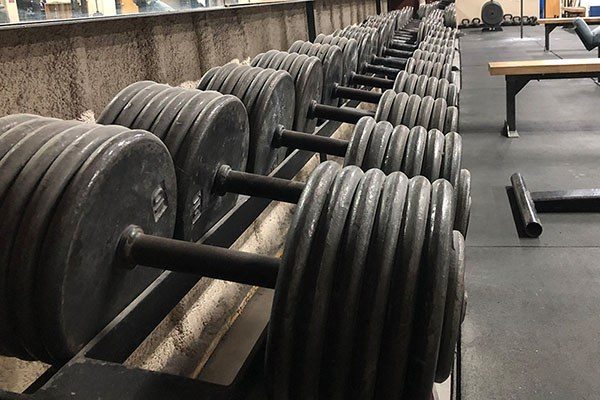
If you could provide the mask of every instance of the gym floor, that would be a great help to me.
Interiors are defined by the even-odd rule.
[[[530,82],[517,98],[517,117],[520,139],[508,139],[500,134],[505,116],[505,85],[503,77],[490,77],[487,65],[488,61],[596,57],[596,52],[588,53],[573,33],[558,28],[551,35],[553,53],[543,52],[543,27],[525,27],[525,38],[519,39],[519,27],[507,27],[504,32],[484,33],[474,29],[465,30],[460,43],[462,72],[460,131],[463,138],[463,163],[472,173],[473,205],[467,245],[467,287],[469,295],[468,311],[462,334],[461,398],[465,400],[518,399],[596,399],[600,390],[598,368],[600,357],[600,268],[600,214],[539,214],[545,231],[539,239],[522,239],[518,237],[506,191],[511,173],[522,172],[530,190],[544,190],[600,187],[600,86],[590,79]],[[263,289],[253,299],[221,343],[201,373],[200,378],[217,383],[229,383],[266,323],[271,300],[271,292]],[[449,398],[447,385],[438,389],[441,399]]]
[[[490,77],[487,65],[489,61],[497,61],[597,57],[597,51],[587,52],[574,33],[558,27],[551,35],[551,52],[544,52],[544,29],[539,27],[525,27],[524,38],[519,39],[519,27],[507,27],[504,32],[483,33],[479,30],[467,29],[461,40],[462,84],[460,98],[460,132],[463,138],[463,165],[472,173],[473,205],[467,243],[467,289],[469,294],[468,311],[462,332],[462,377],[461,393],[463,400],[500,399],[585,399],[598,398],[600,383],[598,367],[600,360],[600,213],[539,214],[544,230],[539,239],[519,238],[506,192],[511,173],[521,172],[530,191],[600,187],[600,86],[591,79],[531,81],[517,97],[517,122],[520,139],[508,139],[500,134],[505,117],[505,83],[503,77]]]

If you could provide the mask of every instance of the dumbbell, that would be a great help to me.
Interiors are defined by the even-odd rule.
[[[476,17],[471,20],[471,22],[470,27],[477,28],[481,26],[481,19],[477,17]]]
[[[23,219],[31,215],[45,219],[44,231],[31,231],[26,225],[17,225],[12,235],[0,237],[3,242],[14,237],[9,274],[17,271],[22,284],[2,287],[1,310],[33,320],[25,328],[4,318],[1,329],[30,350],[34,347],[55,361],[69,358],[121,310],[113,308],[134,296],[131,285],[155,276],[163,269],[276,289],[268,332],[265,369],[267,386],[273,399],[293,390],[304,397],[343,398],[356,389],[368,399],[377,391],[413,399],[428,399],[435,379],[442,373],[443,353],[454,351],[464,301],[463,264],[464,245],[459,232],[452,232],[453,187],[443,179],[430,184],[423,176],[410,179],[400,172],[387,175],[376,169],[365,172],[356,167],[342,168],[331,161],[319,165],[301,188],[282,259],[170,239],[175,223],[176,175],[169,151],[157,137],[143,131],[45,119],[27,138],[38,137],[40,129],[53,134],[45,143],[55,143],[71,131],[66,153],[59,154],[38,138],[38,147],[19,175],[37,175]],[[9,136],[20,127],[13,122],[22,115],[0,119],[0,130]],[[2,134],[0,146],[12,155],[24,140],[7,142]],[[45,161],[46,169],[28,168],[33,159]],[[62,176],[61,187],[43,185]],[[49,203],[36,200],[53,193]],[[6,195],[18,189],[16,180]],[[411,376],[410,381],[402,381],[406,370]],[[34,313],[21,312],[27,305]],[[322,374],[332,379],[319,380]]]
[[[515,26],[519,25],[521,24],[521,20],[520,16],[513,16],[511,22],[512,25]]]
[[[460,23],[459,28],[468,28],[470,25],[470,20],[468,18],[464,18],[466,19],[461,20],[461,25]]]
[[[335,49],[332,56],[324,59],[328,70],[323,70],[323,82],[330,82],[321,95],[317,92],[308,93],[309,88],[317,86],[303,84],[307,79],[302,77],[302,71],[309,68],[302,68],[301,64],[307,63],[311,65],[311,73],[318,75],[320,68],[316,60],[291,53],[272,51],[267,57],[267,53],[257,55],[252,61],[253,65],[258,65],[290,72],[296,83],[296,99],[302,99],[300,104],[311,103],[308,113],[320,118],[333,119],[344,118],[342,122],[357,123],[356,115],[372,115],[378,120],[388,120],[394,125],[403,124],[411,128],[417,124],[423,124],[427,129],[436,128],[445,133],[458,130],[458,108],[452,106],[448,108],[446,102],[438,102],[440,119],[432,118],[435,99],[430,98],[421,105],[421,100],[419,96],[413,96],[409,99],[408,95],[399,93],[396,101],[396,93],[390,90],[383,94],[335,85],[340,80],[341,74],[340,70],[342,62],[339,49]],[[321,104],[313,104],[320,98],[328,98],[330,103],[337,97],[342,97],[378,103],[378,108],[375,114],[368,111],[344,108],[339,108]],[[213,75],[208,73],[202,79],[198,87],[203,90],[208,89],[220,91],[219,79],[215,79],[215,83],[210,84]],[[449,87],[444,80],[442,85],[437,88],[437,92],[441,93],[444,97],[448,97],[448,92],[443,92]],[[452,93],[458,93],[454,85]],[[416,80],[405,81],[411,84]],[[312,132],[308,129],[299,129],[308,132]],[[402,83],[403,73],[399,82]]]
[[[512,21],[513,15],[511,14],[504,14],[503,16],[503,20],[501,21],[501,25],[503,26],[512,25]]]
[[[223,197],[215,194],[212,183],[219,165],[226,164],[239,171],[243,171],[248,155],[258,154],[267,159],[273,159],[270,153],[281,154],[281,148],[300,149],[344,157],[344,165],[355,165],[364,170],[377,168],[386,173],[401,171],[409,177],[423,175],[431,181],[441,178],[447,179],[455,188],[456,220],[454,225],[465,237],[470,213],[470,172],[461,169],[462,157],[462,139],[455,131],[444,136],[437,128],[428,130],[421,126],[393,126],[387,121],[376,122],[372,117],[364,117],[356,124],[351,141],[330,138],[290,130],[278,125],[270,135],[250,140],[244,111],[240,101],[232,96],[222,96],[215,92],[193,91],[145,81],[134,84],[122,90],[100,115],[98,122],[107,125],[121,125],[128,128],[148,130],[164,141],[173,156],[178,173],[179,210],[176,227],[176,237],[195,241],[200,237],[234,206],[237,200],[235,196]],[[189,93],[189,106],[182,106],[178,119],[188,123],[175,123],[168,116],[176,113],[165,111],[172,98],[178,98]],[[444,120],[443,107],[434,107],[436,118]],[[197,150],[181,153],[184,144]],[[167,135],[159,126],[171,126]],[[194,193],[199,193],[200,202],[194,201]],[[207,148],[212,149],[210,155],[204,154]],[[180,138],[181,145],[171,138]],[[198,144],[195,137],[203,141]],[[226,137],[221,131],[229,132]]]
[[[344,92],[345,87],[337,85],[345,81],[350,85],[359,84],[371,84],[375,87],[389,88],[394,86],[394,81],[363,75],[356,75],[350,70],[348,74],[344,72],[345,64],[350,64],[350,68],[353,68],[352,62],[347,59],[356,61],[356,56],[352,54],[352,48],[347,45],[344,49],[346,53],[342,52],[335,46],[316,44],[299,41],[290,48],[291,52],[299,49],[298,53],[307,51],[308,55],[315,54],[320,58],[323,72],[323,89],[320,102],[327,105],[337,105],[340,97],[377,103],[380,95],[372,92],[362,91],[350,88]],[[444,64],[434,60],[444,59],[443,55],[437,57],[432,53],[417,50],[414,55],[418,58],[409,58],[405,65],[406,70],[398,74],[394,80],[399,83],[394,87],[399,88],[404,88],[404,83],[408,78],[406,71],[413,72],[420,75],[449,78],[453,81],[458,79],[457,72],[452,71],[451,61]],[[285,63],[281,61],[287,57],[289,53],[272,50],[258,55],[251,61],[251,66],[268,67],[287,70],[294,76],[298,68],[293,68],[291,63]],[[406,93],[413,94],[417,83],[411,78],[408,83]],[[450,98],[454,100],[454,95],[458,96],[458,88],[454,84],[450,90]],[[427,84],[427,77],[422,77],[423,83],[417,87],[425,89],[423,84]],[[442,85],[443,89],[442,93],[444,97],[448,92],[447,86]],[[429,83],[438,88],[437,81]],[[302,85],[296,90],[304,90]],[[364,98],[359,94],[363,92]],[[436,94],[431,90],[432,95]]]

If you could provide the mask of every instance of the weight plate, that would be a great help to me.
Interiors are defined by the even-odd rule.
[[[411,58],[408,58],[405,68],[405,72],[406,70],[409,74],[413,73],[415,66],[416,62],[417,62],[414,58],[410,57]]]
[[[421,101],[420,97],[412,93],[409,98],[407,104],[402,121],[402,125],[404,125],[410,128],[415,126],[418,114]]]
[[[444,78],[440,78],[438,82],[438,89],[436,98],[440,98],[445,99],[447,98],[449,86],[449,82]]]
[[[443,163],[442,172],[442,177],[446,179],[456,188],[458,184],[458,180],[462,162],[462,140],[460,135],[455,132],[451,132],[445,135],[445,142]]]
[[[417,81],[415,85],[414,93],[421,97],[425,97],[426,87],[427,89],[428,76],[424,75],[419,75]]]
[[[239,64],[231,62],[219,68],[219,69],[214,75],[205,89],[208,90],[217,91],[221,86],[230,73],[236,68]],[[261,58],[261,62],[267,58],[267,53]]]
[[[312,44],[308,50],[305,54],[309,56],[318,56],[319,53],[322,45],[320,44]]]
[[[447,104],[451,106],[458,106],[458,88],[455,84],[451,83],[448,87],[448,90],[446,98]]]
[[[315,57],[310,57],[303,64],[295,84],[295,104],[294,111],[295,115],[293,129],[310,133],[314,132],[317,122],[317,118],[308,118],[308,108],[313,100],[320,104],[323,84],[322,64],[319,59]]]
[[[453,190],[451,184],[442,179],[435,181],[432,185],[424,259],[421,265],[416,300],[415,313],[418,317],[414,322],[408,366],[407,371],[405,397],[411,399],[429,399],[432,391],[441,336],[448,281],[449,262],[451,257],[452,233]]]
[[[291,53],[287,55],[286,56],[280,65],[279,69],[288,71],[291,66],[293,62],[299,55],[298,53]]]
[[[272,59],[279,51],[277,50],[271,49],[273,50],[268,50],[260,59],[258,63],[257,62],[256,67],[265,68],[269,65]]]
[[[326,205],[327,195],[340,168],[334,161],[328,161],[318,165],[311,174],[297,204],[287,236],[280,268],[278,273],[267,336],[265,370],[267,390],[271,394],[289,393],[291,383],[293,379],[291,372],[296,366],[293,354],[294,346],[296,342],[297,313],[304,308],[302,294],[306,277],[314,267],[310,262],[310,253],[312,248],[316,230],[323,211]]]
[[[423,54],[422,50],[418,49],[414,51],[412,57],[417,61],[419,61],[421,58]]]
[[[97,122],[104,125],[113,124],[120,113],[132,97],[144,88],[156,84],[154,81],[140,81],[130,85],[117,94],[105,108],[97,119]]]
[[[441,131],[445,130],[444,129],[445,119],[447,107],[446,100],[442,98],[439,98],[434,101],[434,104],[432,114],[430,122],[430,129],[437,129]]]
[[[337,105],[340,100],[333,96],[333,88],[342,81],[343,67],[343,56],[340,48],[336,46],[323,45],[328,47],[327,51],[322,59],[323,69],[323,86],[322,103],[328,105]]]
[[[406,145],[408,140],[409,130],[406,126],[400,125],[394,126],[394,128],[390,137],[381,168],[385,174],[390,174],[393,172],[400,171],[404,157]]]
[[[362,165],[362,161],[369,143],[371,133],[376,125],[376,121],[371,117],[364,116],[356,124],[353,131],[353,134],[349,142],[344,159],[344,166],[354,165],[358,166]]]
[[[260,62],[265,53],[259,53],[251,60],[250,65],[252,67],[256,67]]]
[[[197,241],[236,204],[237,195],[218,196],[214,191],[214,183],[218,169],[225,164],[238,171],[245,171],[249,150],[249,126],[246,111],[241,101],[233,96],[224,96],[218,95],[210,100],[197,115],[185,136],[175,159],[175,165],[177,173],[177,218],[175,230],[176,237],[189,241]]]
[[[171,87],[167,85],[155,84],[154,85],[150,85],[142,89],[129,100],[116,119],[113,124],[122,126],[131,127],[136,118],[137,118],[144,107],[155,97],[165,90]]]
[[[404,113],[409,99],[409,95],[405,92],[401,92],[396,94],[393,105],[388,118],[388,121],[392,123],[393,126],[401,125]]]
[[[253,109],[253,114],[250,118],[250,144],[247,171],[265,175],[269,174],[279,162],[283,161],[286,152],[286,148],[272,149],[273,136],[280,125],[290,130],[294,119],[294,84],[289,74],[284,71],[275,71],[267,81],[262,89]]]
[[[12,114],[0,118],[0,137],[7,131],[19,124],[33,120],[43,118],[37,115],[29,114]]]
[[[464,279],[464,239],[461,233],[455,230],[453,234],[452,258],[449,267],[449,275],[442,333],[436,371],[436,382],[443,382],[451,375],[457,341],[461,323],[462,306],[464,301],[465,288]]]
[[[455,229],[462,233],[463,237],[466,237],[470,216],[471,194],[471,176],[469,171],[465,169],[461,169],[459,176],[457,191],[455,191],[457,200],[456,201],[456,212],[454,228]]]
[[[270,68],[278,70],[281,63],[284,60],[288,53],[279,51],[273,56],[267,68]]]
[[[409,133],[405,153],[401,170],[410,178],[414,176],[421,175],[421,171],[423,167],[423,162],[425,154],[427,138],[427,132],[425,128],[421,126],[414,126]]]
[[[414,308],[414,299],[420,272],[421,259],[424,245],[431,191],[431,185],[426,178],[419,176],[409,180],[405,209],[401,231],[398,242],[397,258],[390,290],[394,295],[389,297],[388,304],[388,312],[384,326],[378,373],[378,378],[375,398],[388,399],[401,399],[406,382],[405,378],[409,353],[410,353]]]
[[[231,94],[238,82],[246,71],[248,71],[251,67],[244,65],[240,65],[234,69],[228,76],[220,87],[218,91],[223,94]]]
[[[290,47],[288,50],[289,53],[297,53],[298,51],[304,43],[304,41],[300,40],[296,40]]]
[[[434,64],[431,75],[432,76],[437,78],[440,79],[443,65],[438,61],[437,60]]]
[[[245,96],[248,89],[252,84],[258,74],[265,70],[264,69],[253,67],[248,70],[244,72],[233,89],[230,94],[235,96],[242,100],[246,106],[248,112],[249,112],[248,108],[245,102]]]
[[[358,46],[358,42],[353,39],[348,40],[344,38],[347,43],[342,47],[344,62],[344,73],[346,81],[345,85],[350,81],[350,77],[352,73],[358,73],[358,63],[359,59]]]
[[[2,314],[8,313],[7,323],[12,324],[12,329],[19,334],[12,338],[19,340],[15,351],[27,353],[25,358],[40,359],[36,356],[43,355],[43,352],[32,352],[31,344],[26,342],[23,336],[27,334],[19,332],[15,306],[13,302],[13,289],[19,288],[11,288],[8,273],[11,266],[11,257],[16,235],[21,225],[21,220],[31,196],[41,178],[48,167],[63,150],[69,144],[81,134],[81,126],[67,129],[67,133],[56,135],[40,147],[37,151],[18,172],[15,179],[5,189],[4,199],[0,208],[0,236],[1,240],[0,265],[0,271],[3,271],[0,281],[0,292],[2,296]],[[36,122],[45,122],[38,125],[38,129],[28,129],[28,131],[44,135],[48,130],[47,125],[52,124],[56,129],[55,121],[40,117]],[[56,134],[55,129],[50,129],[50,134]],[[23,124],[6,133],[19,129]],[[6,345],[10,347],[12,345],[9,340]],[[39,128],[43,128],[44,132],[40,132]],[[36,341],[33,346],[39,345]]]
[[[420,60],[416,62],[415,67],[413,73],[417,75],[421,75],[423,73],[423,69],[425,64],[425,60]]]
[[[357,318],[357,338],[354,348],[355,359],[352,367],[353,371],[352,381],[357,398],[373,398],[376,386],[378,365],[388,302],[392,278],[397,267],[396,258],[397,247],[401,229],[408,185],[408,179],[402,172],[395,172],[385,178],[380,197],[376,220],[371,237],[369,253],[369,265],[373,268],[366,268],[363,280],[362,291]]]
[[[437,98],[437,96],[438,78],[434,77],[435,76],[430,76],[427,81],[427,87],[425,93],[426,96],[430,96],[434,98]]]
[[[268,78],[276,71],[268,69],[259,69],[259,70],[246,91],[242,99],[247,111],[250,120],[261,116],[257,116],[254,110],[254,104]],[[250,132],[251,142],[252,144],[252,136],[253,134],[252,130]]]
[[[393,89],[396,93],[400,93],[405,91],[404,88],[407,80],[409,76],[409,73],[403,70],[398,73],[394,81]]]
[[[441,76],[446,79],[449,80],[452,67],[452,65],[450,64],[445,63],[442,68]]]
[[[154,134],[162,140],[166,139],[167,133],[170,129],[173,122],[181,110],[192,98],[198,94],[198,90],[180,90],[180,91],[163,109],[156,118],[148,130]]]
[[[341,394],[347,392],[351,383],[352,373],[356,369],[353,363],[356,354],[355,349],[358,331],[364,328],[357,317],[361,309],[361,295],[367,269],[373,266],[368,258],[379,200],[385,179],[385,175],[380,169],[371,169],[365,173],[355,193],[351,210],[346,225],[338,260],[339,269],[332,294],[328,332],[328,344],[323,355],[325,362],[323,370],[324,374],[322,382],[326,385],[325,392]],[[342,394],[343,399],[348,397]]]
[[[316,37],[314,41],[314,43],[323,43],[324,38],[327,36],[322,33],[319,33]]]
[[[408,77],[404,86],[404,87],[403,91],[408,94],[410,95],[414,94],[414,93],[419,75],[415,74],[416,73],[411,73]]]
[[[309,267],[314,270],[309,275],[314,278],[314,283],[305,285],[308,289],[308,295],[301,301],[302,309],[298,311],[301,319],[296,332],[297,336],[307,338],[297,343],[295,353],[299,356],[295,365],[296,372],[291,374],[297,379],[297,394],[302,398],[317,398],[319,393],[313,393],[318,389],[321,370],[323,348],[326,341],[329,304],[334,283],[337,276],[336,270],[338,266],[337,260],[347,219],[357,187],[364,174],[358,167],[353,166],[342,169],[338,174],[329,192],[319,224],[310,250]]]
[[[134,129],[149,130],[156,119],[161,112],[174,97],[181,92],[180,88],[167,87],[158,94],[146,104],[132,123],[131,126]]]
[[[454,106],[449,106],[446,111],[446,115],[444,127],[444,132],[455,132],[458,130],[459,118],[458,108]]]
[[[221,66],[217,66],[210,69],[203,75],[198,85],[197,84],[197,89],[203,90],[207,90],[207,88],[210,82],[216,73],[220,70]]]
[[[374,116],[376,121],[386,121],[390,114],[396,95],[396,93],[392,90],[386,90],[382,95],[380,99]]]
[[[432,111],[434,104],[434,98],[430,96],[426,96],[421,99],[418,116],[417,119],[416,124],[425,128],[429,129]]]
[[[73,123],[46,118],[36,117],[38,118],[14,118],[13,121],[38,121],[36,129],[30,126],[25,130],[29,133],[20,140],[12,145],[0,162],[0,168],[3,172],[0,176],[0,269],[0,316],[2,322],[0,326],[0,337],[3,355],[14,356],[27,360],[32,358],[21,343],[20,336],[17,332],[16,324],[10,304],[11,298],[8,293],[7,278],[6,274],[10,260],[15,235],[18,229],[23,210],[29,199],[29,192],[37,182],[29,183],[18,177],[25,166],[31,159],[55,134],[58,127],[70,127]],[[11,131],[19,130],[21,124],[10,124],[14,128],[7,130],[7,135],[11,135]],[[15,181],[19,186],[13,188]]]
[[[388,121],[379,121],[376,125],[371,134],[370,139],[361,168],[365,171],[372,168],[376,168],[381,169],[390,137],[394,127]]]
[[[429,60],[425,62],[423,69],[423,75],[431,76],[432,71],[433,69],[433,65],[434,63],[430,60]]]
[[[112,126],[107,128],[100,125],[79,123],[70,130],[78,131],[78,135],[60,154],[45,171],[28,169],[37,183],[29,193],[28,200],[20,203],[26,206],[21,209],[19,227],[15,231],[13,248],[19,250],[13,252],[6,275],[9,297],[12,301],[12,308],[19,332],[27,350],[35,359],[50,362],[56,360],[43,345],[44,339],[40,332],[38,310],[36,302],[38,292],[36,287],[39,252],[56,204],[70,180],[92,153],[105,141],[125,129]]]
[[[422,175],[426,177],[431,181],[435,181],[440,177],[444,148],[445,137],[438,129],[431,129],[428,133],[425,153],[425,157],[422,170]]]
[[[306,54],[312,49],[313,45],[312,43],[308,42],[304,42],[300,48],[299,47],[298,53],[302,54]]]
[[[309,58],[309,56],[305,54],[301,54],[293,61],[291,65],[287,70],[294,81],[298,76],[301,69],[303,65]]]
[[[150,268],[123,269],[116,267],[115,251],[124,229],[133,224],[140,226],[146,234],[162,237],[172,237],[175,220],[176,179],[172,161],[167,149],[155,136],[143,131],[128,131],[112,137],[94,152],[69,183],[54,211],[40,254],[37,280],[39,316],[49,352],[63,360],[71,357],[157,277],[161,271]],[[133,205],[115,208],[115,204]]]
[[[198,91],[196,95],[191,98],[182,108],[172,123],[168,132],[163,140],[174,160],[176,159],[181,144],[188,133],[197,116],[208,102],[221,94],[220,93],[205,91],[206,92]]]
[[[20,123],[8,124],[12,127],[0,135],[0,159],[2,159],[18,142],[31,133],[31,131],[47,124],[47,118],[38,117],[34,119],[28,119]]]

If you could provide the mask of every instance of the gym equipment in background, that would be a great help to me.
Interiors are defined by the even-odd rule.
[[[481,19],[485,25],[482,30],[483,32],[494,31],[502,31],[501,23],[503,22],[503,10],[499,3],[493,0],[490,0],[482,5],[481,12]]]

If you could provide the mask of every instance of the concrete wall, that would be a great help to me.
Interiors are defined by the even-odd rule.
[[[307,23],[304,3],[291,2],[286,4],[276,4],[176,14],[125,18],[120,20],[101,20],[53,26],[39,24],[28,28],[5,28],[1,31],[0,52],[0,115],[21,112],[28,112],[64,118],[75,118],[86,110],[93,110],[97,115],[118,91],[133,82],[146,79],[173,84],[199,79],[203,71],[236,58],[242,59],[273,48],[287,49],[294,40],[307,38]],[[360,20],[366,15],[375,13],[375,1],[325,0],[315,2],[317,32],[329,32]]]

